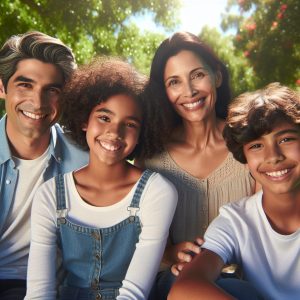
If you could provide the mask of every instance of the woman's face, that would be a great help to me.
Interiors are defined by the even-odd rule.
[[[176,112],[181,116],[184,121],[195,122],[201,121],[209,118],[215,116],[216,91],[216,87],[220,86],[222,78],[220,71],[216,74],[193,52],[188,50],[184,50],[169,58],[166,64],[164,72],[164,82],[168,98]]]

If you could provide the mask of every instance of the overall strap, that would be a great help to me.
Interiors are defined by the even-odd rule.
[[[130,210],[130,216],[136,216],[137,211],[139,211],[139,204],[142,193],[150,176],[151,176],[153,172],[151,170],[147,169],[146,169],[139,180],[138,184],[136,189],[132,200],[130,205],[127,209],[129,212]]]
[[[59,222],[59,221],[65,218],[67,210],[66,207],[65,195],[64,176],[63,174],[58,174],[55,178],[56,189],[56,193],[57,211],[57,216],[58,224],[62,222]]]

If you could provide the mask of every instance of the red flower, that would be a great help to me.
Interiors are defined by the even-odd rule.
[[[287,4],[282,4],[280,8],[280,9],[283,13],[287,8],[288,7]]]
[[[300,86],[300,78],[296,80],[296,84]]]
[[[280,19],[284,18],[283,17],[283,13],[281,12],[277,14],[277,18]]]
[[[250,55],[250,51],[246,50],[247,51],[244,51],[243,55],[244,53],[244,57],[249,57]]]

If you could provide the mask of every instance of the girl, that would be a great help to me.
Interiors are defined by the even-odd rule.
[[[128,158],[132,159],[142,148],[143,141],[147,138],[144,133],[144,113],[140,98],[140,94],[144,86],[144,79],[129,64],[113,58],[103,58],[90,65],[79,69],[66,87],[62,98],[63,112],[63,125],[75,141],[90,151],[88,165],[74,172],[50,180],[39,189],[35,196],[32,213],[32,234],[28,273],[28,289],[26,299],[56,299],[55,279],[56,239],[62,252],[63,265],[67,274],[60,289],[59,299],[146,299],[158,268],[164,249],[177,200],[177,192],[173,185],[160,175],[148,170],[143,172],[128,162]]]

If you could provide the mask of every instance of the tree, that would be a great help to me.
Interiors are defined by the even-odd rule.
[[[72,48],[76,56],[77,62],[80,64],[89,62],[93,56],[98,54],[111,55],[117,55],[126,58],[140,69],[140,71],[147,73],[152,57],[157,46],[164,37],[164,35],[147,32],[141,32],[137,26],[132,22],[132,16],[142,15],[147,13],[151,15],[156,23],[168,31],[174,28],[178,21],[176,14],[179,8],[180,0],[153,0],[149,1],[143,0],[63,0],[1,0],[0,7],[0,41],[1,46],[7,38],[14,34],[22,33],[31,30],[38,30],[59,38]]]
[[[215,29],[210,28],[205,26],[200,34],[200,38],[209,45],[213,49],[216,54],[225,64],[229,71],[231,85],[234,97],[248,90],[252,90],[256,88],[253,68],[243,54],[242,51],[237,51],[234,45],[232,36],[223,36]]]
[[[231,27],[236,28],[236,32],[234,44],[237,53],[242,51],[244,56],[249,62],[253,68],[255,79],[255,85],[258,87],[265,85],[270,82],[277,81],[295,88],[296,87],[300,88],[300,42],[299,25],[300,5],[299,0],[229,0],[227,9],[228,11],[223,20],[222,27],[225,30]],[[230,10],[238,5],[240,14],[236,15],[230,14]]]

